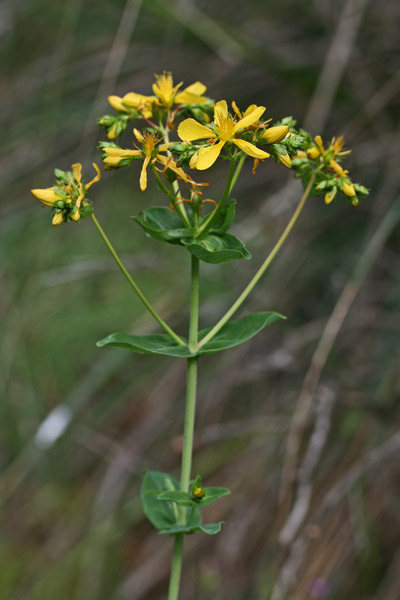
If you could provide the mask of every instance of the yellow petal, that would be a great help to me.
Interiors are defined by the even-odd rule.
[[[342,181],[343,191],[345,195],[349,197],[353,197],[356,196],[355,188],[354,188],[353,184]]]
[[[324,156],[325,156],[326,153],[324,148],[323,146],[322,139],[320,135],[318,135],[314,137],[315,141],[315,142],[317,145],[321,155]]]
[[[60,213],[55,213],[52,220],[52,225],[57,226],[62,224],[65,220],[63,213],[59,212]]]
[[[201,82],[197,81],[184,89],[183,92],[188,92],[188,93],[200,96],[205,93],[207,89],[205,85]]]
[[[306,152],[302,151],[303,150],[298,150],[296,155],[295,158],[306,158],[307,156]]]
[[[123,157],[122,157],[118,155],[116,156],[107,156],[107,157],[103,159],[104,164],[109,165],[107,166],[115,167],[119,166],[119,164]]]
[[[349,171],[346,171],[342,168],[340,164],[339,164],[333,159],[331,159],[329,163],[329,164],[339,175],[344,176]]]
[[[35,198],[44,204],[50,206],[54,206],[55,201],[60,201],[61,199],[55,192],[53,187],[49,188],[39,189],[32,189],[31,192]]]
[[[146,157],[143,164],[140,177],[140,188],[143,192],[147,187],[147,167],[149,163],[150,159],[150,156],[146,156]]]
[[[93,166],[97,174],[89,183],[85,184],[85,188],[86,190],[90,188],[92,184],[93,184],[100,180],[101,176],[101,172],[99,168],[96,163],[92,163]]]
[[[127,156],[139,156],[143,153],[139,150],[131,150],[127,149],[115,148],[109,147],[111,148],[104,148],[104,151],[107,155],[112,156],[118,156],[122,158],[122,157]]]
[[[258,148],[254,145],[246,141],[233,138],[231,141],[237,146],[244,152],[250,156],[257,159],[262,159],[269,158],[270,154]]]
[[[228,113],[227,104],[225,100],[221,100],[215,104],[214,113],[214,121],[217,126],[220,127],[223,120],[227,119]]]
[[[123,100],[120,96],[112,95],[108,97],[108,101],[112,108],[116,111],[122,112],[126,112],[126,106],[125,108],[123,104]]]
[[[174,142],[170,142],[165,144],[160,144],[158,147],[158,152],[163,152],[167,151],[170,146],[173,145]]]
[[[76,163],[71,166],[72,170],[75,180],[79,183],[81,182],[82,176],[82,167],[81,163]]]
[[[289,126],[276,126],[269,128],[263,133],[261,137],[271,144],[276,143],[283,140],[287,134],[289,130]]]
[[[184,141],[188,142],[200,139],[208,138],[215,138],[216,134],[210,129],[201,124],[195,120],[191,118],[189,118],[180,123],[178,127],[178,136]]]
[[[176,173],[185,183],[188,183],[192,181],[192,180],[185,172],[182,168],[177,166],[175,161],[170,157],[165,156],[160,154],[157,155],[157,160],[162,164],[169,169],[170,169]]]
[[[234,127],[234,132],[239,131],[252,125],[258,121],[264,112],[265,112],[266,108],[262,106],[258,107],[245,117],[236,123]]]
[[[239,118],[239,119],[242,118],[242,114],[237,106],[237,105],[235,101],[232,101],[231,104],[234,111]]]
[[[243,115],[243,117],[246,117],[259,107],[256,106],[258,105],[252,104],[246,110]]]
[[[186,90],[185,90],[175,96],[174,103],[179,104],[191,105],[192,104],[201,104],[206,102],[207,98],[203,96],[198,95],[191,93]]]
[[[210,167],[214,164],[218,157],[225,143],[224,141],[220,141],[220,142],[214,145],[200,148],[198,152],[198,156],[195,168],[199,170],[204,170]]]
[[[189,167],[193,169],[197,167],[196,166],[198,159],[198,152],[196,152],[191,158],[189,163]]]
[[[143,135],[142,134],[138,129],[134,128],[133,131],[134,134],[136,138],[139,142],[143,143],[144,139]]]
[[[128,106],[136,107],[147,105],[145,104],[150,104],[156,100],[156,96],[147,96],[139,94],[133,92],[129,92],[122,98],[122,102]]]
[[[288,154],[280,155],[282,154],[277,154],[278,159],[281,164],[288,168],[291,168],[291,159],[289,155]]]

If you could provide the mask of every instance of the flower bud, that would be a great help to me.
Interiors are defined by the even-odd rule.
[[[55,226],[61,225],[65,220],[65,218],[62,212],[57,212],[59,213],[55,213],[52,220],[52,225]]]
[[[80,216],[80,212],[78,208],[75,208],[75,211],[70,213],[70,217],[73,221],[77,222],[79,221],[81,217]]]
[[[335,197],[337,192],[337,188],[334,188],[325,194],[325,202],[326,204],[330,204],[333,200]]]
[[[344,194],[349,197],[353,197],[357,195],[356,194],[353,184],[350,183],[350,184],[345,181],[342,181],[343,191]]]
[[[291,159],[290,157],[287,153],[283,155],[279,154],[277,154],[278,159],[281,164],[288,168],[291,168]]]
[[[314,160],[320,156],[320,153],[317,147],[315,146],[313,146],[307,150],[307,155],[310,159]]]
[[[125,108],[124,106],[121,97],[114,95],[112,95],[108,97],[108,101],[112,108],[116,111],[123,112],[127,112],[126,106]]]
[[[205,496],[205,492],[203,488],[199,486],[200,487],[194,487],[192,491],[193,496],[197,499],[201,499]]]
[[[289,130],[289,126],[274,126],[276,127],[271,127],[265,130],[261,137],[262,139],[267,141],[270,144],[276,143],[282,141],[286,136]]]

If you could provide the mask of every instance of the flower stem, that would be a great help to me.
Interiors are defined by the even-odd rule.
[[[180,193],[179,184],[177,180],[175,180],[172,185],[175,194],[175,198],[172,202],[177,213],[187,228],[192,227],[186,211],[184,204],[180,204],[176,203],[176,199]],[[165,143],[168,144],[169,142],[169,138],[168,127],[164,127],[160,121],[159,127],[163,136]],[[167,155],[172,157],[172,153],[167,149]]]
[[[182,455],[180,489],[187,492],[190,484],[194,429],[197,379],[197,358],[187,358],[187,383],[183,446]],[[199,259],[192,255],[191,286],[191,301],[189,335],[189,348],[193,351],[197,349],[198,331],[199,297]],[[184,534],[177,534],[175,537],[169,589],[168,600],[177,600],[179,595],[180,577],[182,565]],[[186,512],[184,509],[181,516],[186,516]]]
[[[215,209],[208,216],[203,222],[199,229],[197,237],[206,233],[209,229],[220,213],[225,204],[228,199],[233,186],[232,182],[236,174],[235,171],[235,160],[230,160],[230,166],[224,191],[221,199],[219,203]],[[235,180],[236,182],[237,176]]]
[[[101,236],[111,254],[125,277],[135,292],[151,314],[161,326],[170,336],[174,341],[180,345],[185,345],[184,341],[168,326],[148,301],[127,270],[120,259],[117,253],[103,229],[94,214],[92,214],[91,218],[94,224]]]
[[[246,154],[242,154],[241,158],[240,158],[238,163],[234,174],[232,178],[230,190],[230,194],[231,193],[234,187],[242,169],[244,162],[246,159]]]
[[[201,341],[198,345],[198,348],[200,348],[210,341],[220,330],[239,308],[267,269],[273,260],[290,233],[300,214],[308,197],[315,178],[315,174],[313,174],[293,215],[281,236],[276,244],[254,276],[238,298],[227,312]]]

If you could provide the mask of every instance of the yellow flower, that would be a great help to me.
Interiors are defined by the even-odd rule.
[[[178,93],[178,90],[182,84],[182,82],[174,86],[172,76],[170,72],[165,72],[161,75],[156,75],[156,83],[152,85],[153,92],[163,106],[170,108],[174,104],[200,104],[206,102],[207,99],[201,95],[206,91],[206,86],[200,82],[196,82]]]
[[[184,104],[188,105],[195,104],[201,104],[207,101],[206,97],[202,96],[207,89],[205,85],[198,81],[192,84],[179,92],[178,91],[182,83],[174,86],[171,73],[165,72],[161,75],[156,75],[156,82],[152,85],[154,95],[148,96],[141,94],[130,92],[121,97],[114,95],[108,97],[109,104],[118,112],[130,113],[129,108],[134,108],[140,112],[144,118],[151,118],[153,111],[152,109],[154,102],[169,109],[173,104]]]
[[[324,158],[328,153],[332,153],[331,157],[328,164],[337,174],[341,176],[345,176],[348,172],[342,168],[340,164],[333,158],[336,156],[341,156],[349,153],[351,151],[342,151],[344,144],[344,140],[343,135],[337,138],[333,138],[327,150],[324,148],[321,136],[317,135],[314,139],[315,139],[316,146],[314,146],[307,151],[307,155],[312,159],[317,158],[319,154]]]
[[[232,142],[241,150],[250,156],[257,159],[264,159],[270,156],[267,152],[259,149],[254,145],[247,141],[234,137],[238,134],[241,134],[246,129],[258,121],[265,110],[264,106],[257,107],[246,116],[237,121],[228,113],[226,101],[222,100],[215,105],[214,114],[214,120],[213,124],[209,126],[205,126],[191,118],[185,120],[178,126],[178,135],[184,142],[190,142],[201,139],[206,139],[214,141],[209,145],[202,147],[192,158],[190,162],[190,167],[202,170],[206,169],[213,165],[217,159],[224,145],[228,142]]]
[[[161,152],[166,152],[171,143],[158,145],[159,139],[156,133],[141,132],[134,128],[134,134],[137,140],[142,143],[142,149],[133,150],[117,148],[104,148],[104,152],[108,155],[104,160],[105,164],[112,167],[118,167],[121,160],[127,157],[140,157],[144,158],[143,164],[140,177],[140,188],[143,192],[147,187],[147,169],[150,163],[160,162],[165,169],[170,169],[176,173],[178,177],[189,183],[192,181],[181,168],[177,166],[174,160],[170,157],[161,154]]]

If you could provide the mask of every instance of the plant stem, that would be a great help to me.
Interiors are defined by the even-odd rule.
[[[281,236],[270,253],[249,283],[231,307],[219,321],[201,341],[198,345],[198,349],[202,347],[214,337],[239,308],[267,269],[273,260],[290,233],[300,214],[308,197],[315,178],[315,174],[313,174],[293,215]]]
[[[235,176],[235,160],[230,160],[230,166],[224,191],[221,199],[219,203],[215,209],[208,216],[203,222],[199,229],[198,236],[205,234],[212,224],[217,218],[229,197],[231,191],[233,187],[232,183]]]
[[[186,227],[190,228],[191,224],[186,211],[184,204],[180,204],[176,203],[176,201],[172,201],[172,202],[177,213]],[[169,143],[169,137],[168,128],[163,126],[164,125],[160,122],[159,126],[166,144]],[[172,184],[175,195],[175,200],[180,194],[179,184],[176,179]],[[172,153],[167,149],[167,155],[172,157]]]
[[[184,430],[184,435],[182,455],[180,489],[187,492],[190,483],[193,443],[196,398],[197,376],[197,358],[187,358],[187,385]],[[198,331],[199,295],[199,259],[192,255],[191,264],[191,291],[189,337],[189,347],[193,352],[197,349]],[[175,537],[169,589],[168,600],[177,600],[179,595],[180,577],[182,565],[184,534],[177,534]],[[187,511],[184,509],[181,514],[185,517]]]
[[[184,341],[168,326],[156,311],[144,295],[131,276],[123,264],[113,246],[94,214],[92,213],[91,218],[111,254],[125,277],[135,292],[151,314],[161,326],[170,336],[174,341],[180,345],[185,345]]]
[[[242,154],[241,158],[240,158],[231,182],[230,193],[231,193],[234,187],[242,169],[244,162],[246,159],[246,154]]]

